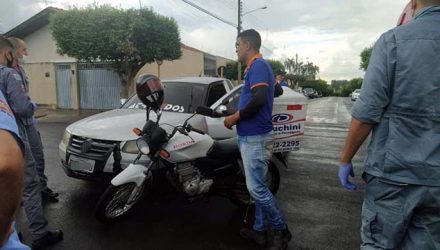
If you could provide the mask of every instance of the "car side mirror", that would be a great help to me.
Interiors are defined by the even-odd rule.
[[[223,105],[220,105],[220,106],[216,108],[215,112],[220,116],[224,116],[228,114],[228,110],[227,106]]]

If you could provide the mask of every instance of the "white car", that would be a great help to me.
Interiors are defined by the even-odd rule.
[[[357,89],[353,91],[351,95],[351,99],[352,101],[356,101],[358,98],[360,94],[360,89]]]
[[[121,108],[90,116],[67,126],[62,140],[59,145],[59,155],[64,170],[68,176],[87,180],[101,178],[103,174],[116,174],[131,163],[136,158],[138,151],[135,141],[139,137],[132,132],[132,128],[142,128],[146,120],[146,113],[143,105],[134,94]],[[199,105],[209,106],[215,110],[227,109],[228,114],[235,112],[242,86],[238,86],[231,90],[232,85],[229,80],[217,78],[194,77],[166,80],[162,81],[165,88],[165,97],[161,123],[168,123],[171,131],[173,125],[182,124],[186,118],[190,116]],[[275,99],[281,106],[274,105],[274,113],[278,110],[273,119],[278,140],[274,144],[275,152],[298,150],[304,130],[306,106],[306,98],[288,88],[284,88],[284,96]],[[205,132],[215,139],[224,139],[236,136],[235,127],[232,131],[224,127],[223,122],[224,118],[212,118],[199,115],[193,118],[190,122],[192,126]],[[151,113],[150,120],[156,115]]]

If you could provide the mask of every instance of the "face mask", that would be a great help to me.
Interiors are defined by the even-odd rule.
[[[18,58],[18,62],[21,64],[24,64],[26,61],[26,57],[28,56],[23,55],[22,58]]]
[[[7,63],[7,65],[6,66],[10,68],[11,67],[13,66],[14,58],[13,59],[13,55],[10,51],[9,56],[11,58],[6,57]]]

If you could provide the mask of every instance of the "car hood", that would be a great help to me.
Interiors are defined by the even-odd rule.
[[[137,109],[117,109],[97,114],[78,121],[68,126],[66,129],[74,135],[84,137],[103,140],[121,141],[134,140],[139,137],[132,132],[132,128],[142,128],[146,120],[146,114],[145,110]],[[183,124],[183,122],[191,115],[186,113],[164,112],[163,111],[160,123],[167,123],[173,125]],[[196,117],[192,120],[191,124],[205,131],[204,127],[199,124],[193,124],[201,121],[201,119]],[[150,114],[150,119],[155,120],[156,116],[153,111]],[[163,127],[167,130],[168,125]]]

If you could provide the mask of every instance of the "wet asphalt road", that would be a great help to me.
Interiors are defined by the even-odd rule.
[[[145,198],[135,207],[130,215],[121,221],[111,225],[101,225],[93,216],[94,206],[107,185],[105,181],[92,183],[67,177],[61,168],[58,157],[58,144],[68,123],[64,122],[51,122],[43,118],[39,125],[45,148],[49,185],[60,194],[60,201],[56,203],[47,203],[43,206],[51,228],[64,230],[65,240],[49,249],[137,249],[168,250],[178,249],[205,250],[231,250],[235,249],[252,250],[261,248],[241,239],[238,233],[242,225],[243,211],[237,208],[225,198],[213,196],[207,201],[200,201],[190,204],[184,203],[175,193],[163,191]],[[360,185],[360,191],[349,192],[342,189],[338,182],[336,165],[344,142],[350,117],[349,112],[353,103],[347,98],[330,97],[310,100],[304,140],[300,151],[290,153],[288,157],[289,168],[281,170],[281,186],[277,197],[293,235],[289,249],[359,249],[360,239],[359,231],[360,225],[360,212],[364,186],[360,177],[361,171],[361,163],[365,153],[365,145],[354,160],[356,176],[354,181]],[[18,224],[24,236],[25,243],[30,243],[30,236],[26,228],[26,221],[22,211],[18,216]]]

